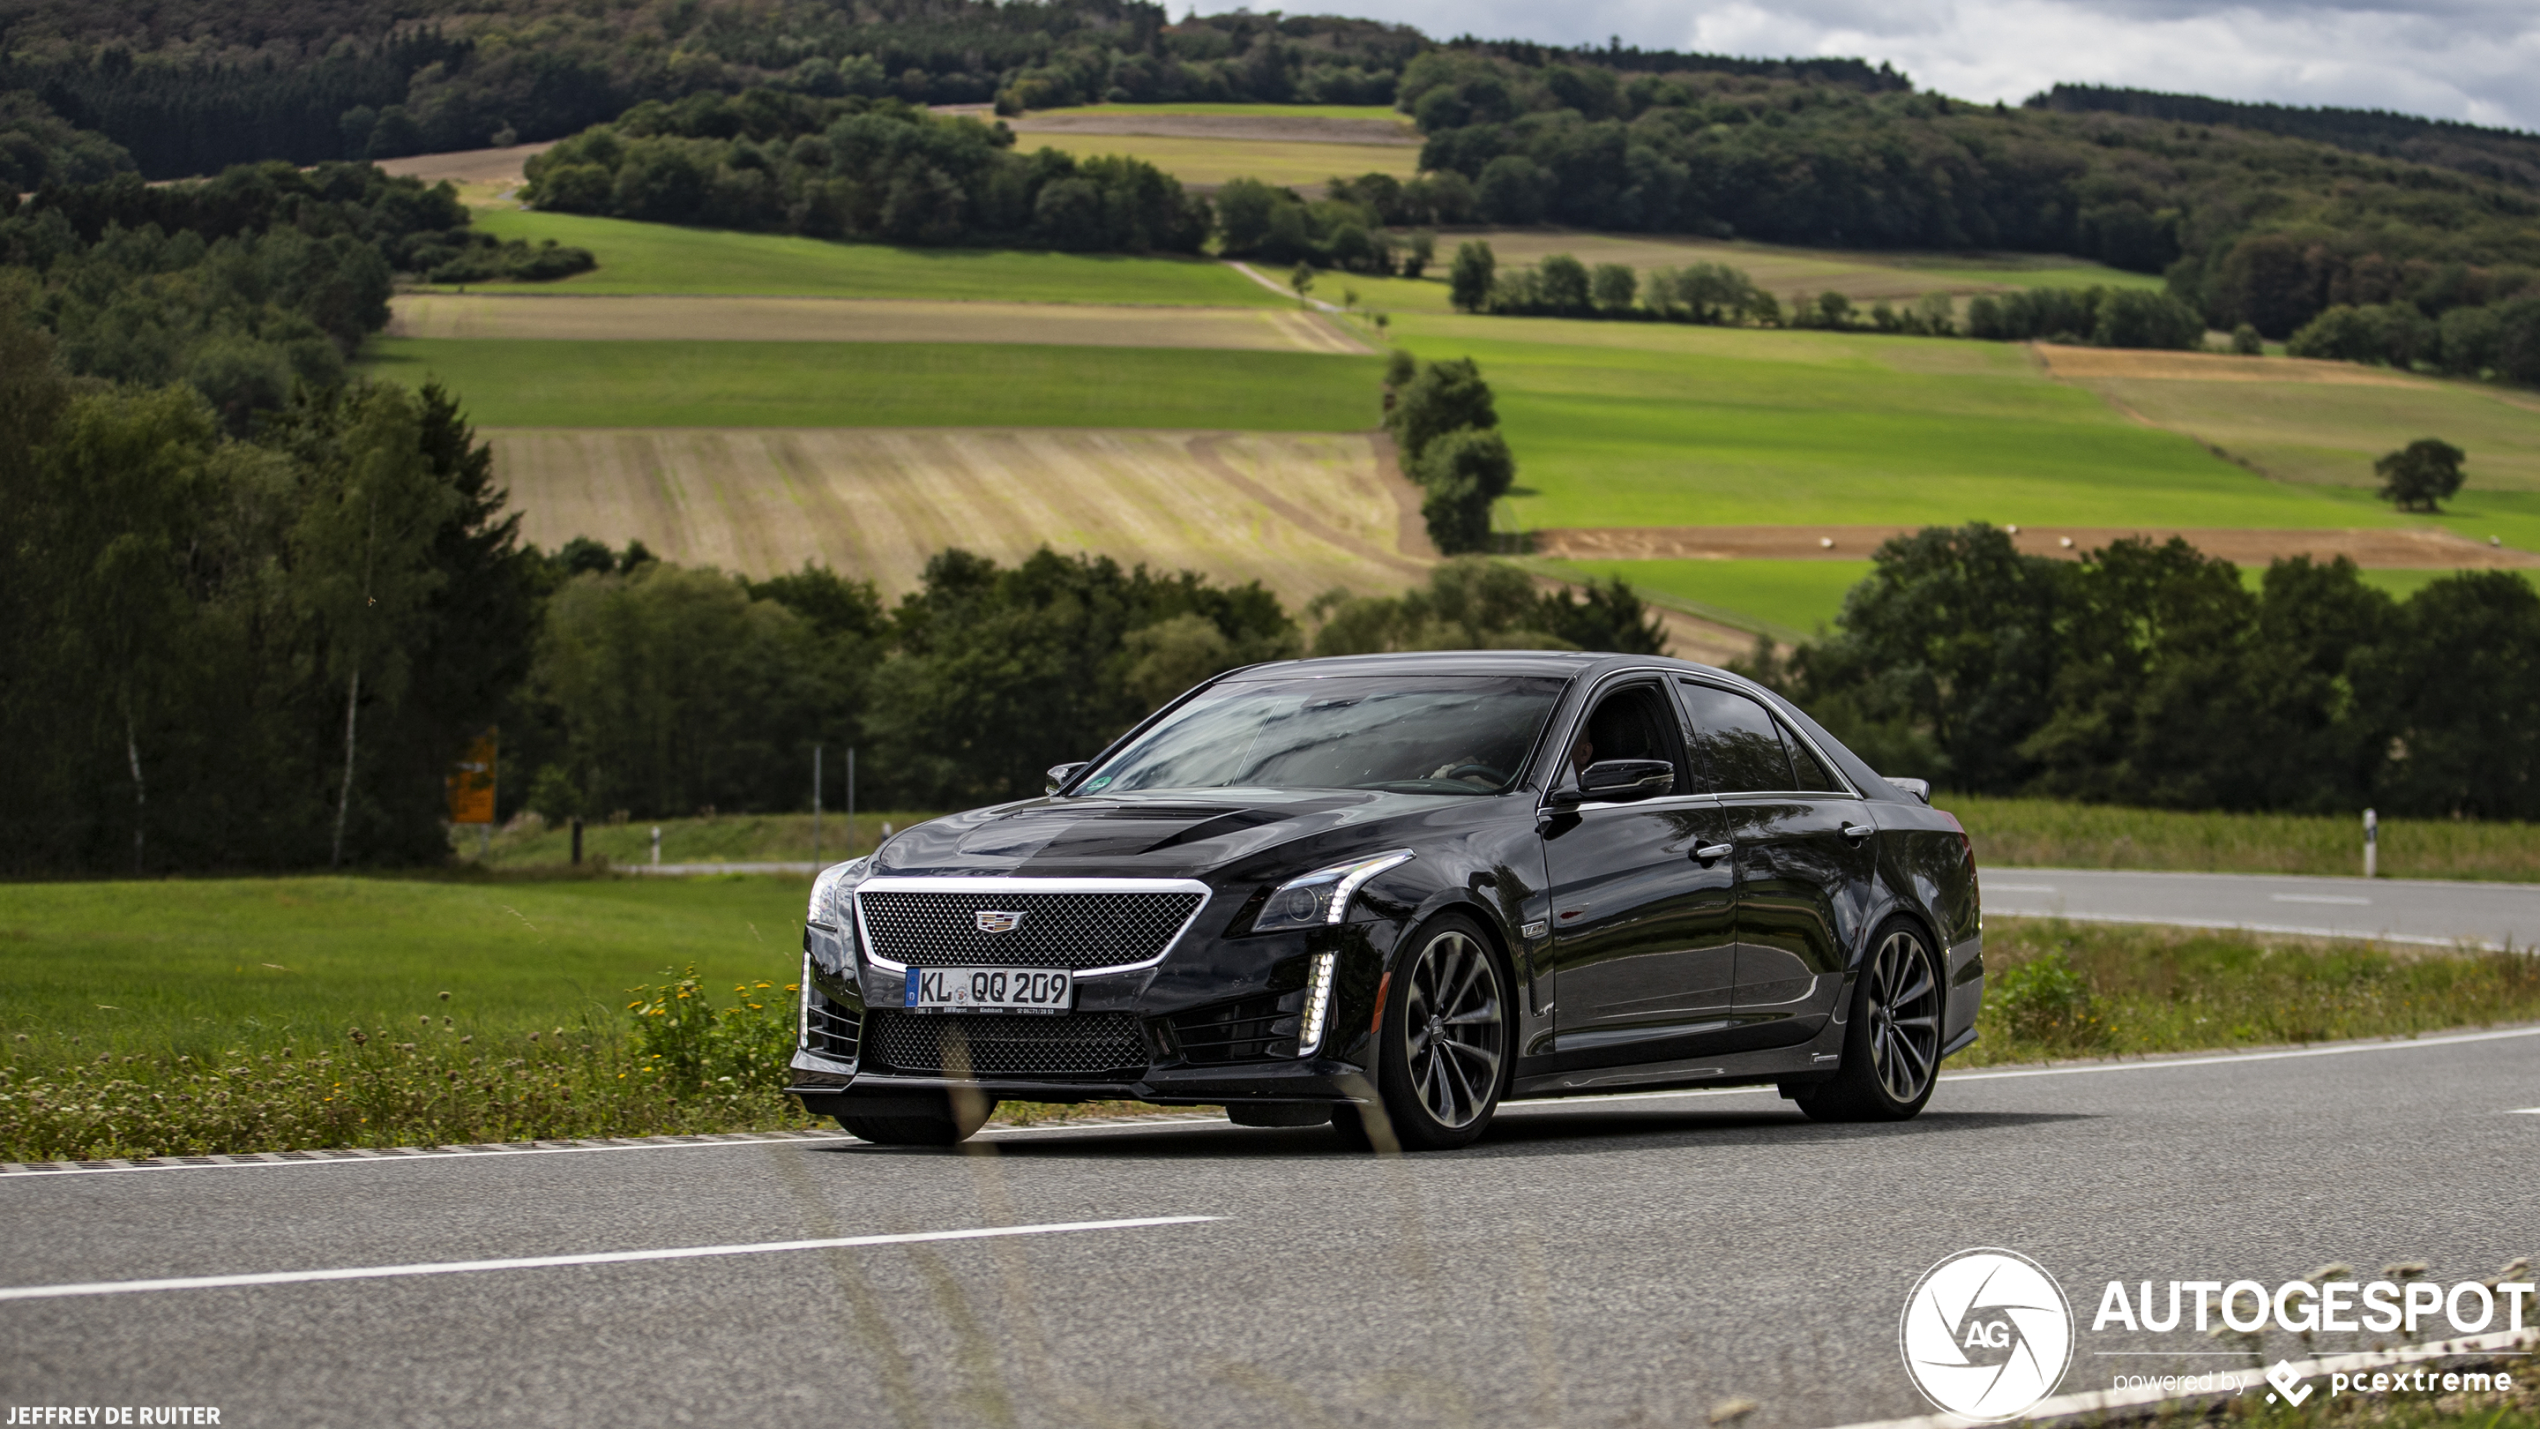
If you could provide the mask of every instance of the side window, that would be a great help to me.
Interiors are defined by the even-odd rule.
[[[1693,789],[1677,721],[1666,705],[1663,690],[1653,685],[1638,685],[1604,694],[1581,729],[1569,753],[1564,780],[1573,780],[1588,763],[1616,759],[1645,759],[1667,761],[1676,771],[1675,793],[1688,793]]]
[[[1815,755],[1787,726],[1782,732],[1792,762],[1796,783],[1792,786],[1797,790],[1810,792],[1843,793],[1843,789]]]
[[[1687,680],[1679,684],[1679,692],[1684,698],[1697,760],[1706,768],[1711,789],[1719,793],[1790,790],[1795,787],[1791,763],[1774,720],[1762,706],[1747,696]]]

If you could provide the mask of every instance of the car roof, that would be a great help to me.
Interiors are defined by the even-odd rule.
[[[1749,682],[1716,668],[1667,657],[1596,652],[1524,650],[1469,650],[1383,653],[1275,662],[1252,666],[1220,677],[1226,682],[1270,678],[1305,678],[1418,674],[1443,675],[1528,675],[1567,678],[1599,675],[1614,669],[1655,667],[1718,677],[1742,686]]]

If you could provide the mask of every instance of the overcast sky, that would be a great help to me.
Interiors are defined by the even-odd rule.
[[[1894,63],[1922,87],[1969,99],[2018,101],[2058,81],[2093,82],[2254,101],[2378,108],[2540,132],[2540,0],[2427,0],[2403,9],[2384,0],[2266,0],[2234,7],[2184,0],[1558,0],[1257,0],[1251,8],[1358,15],[1414,24],[1436,38],[1464,33],[1565,44],[1598,43],[1618,34],[1626,44],[1748,56],[1857,56]],[[1236,8],[1203,0],[1203,12]]]

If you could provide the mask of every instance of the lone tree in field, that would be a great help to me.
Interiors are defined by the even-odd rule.
[[[2436,438],[2423,438],[2375,461],[2374,470],[2384,481],[2379,495],[2405,511],[2439,512],[2439,502],[2454,496],[2463,484],[2464,451]]]
[[[1495,256],[1488,242],[1475,240],[1459,244],[1450,271],[1450,296],[1453,307],[1466,312],[1480,312],[1487,306],[1495,277]]]
[[[1307,296],[1314,284],[1315,276],[1310,264],[1300,261],[1295,267],[1290,278],[1290,284],[1299,298],[1301,306],[1307,303]]]

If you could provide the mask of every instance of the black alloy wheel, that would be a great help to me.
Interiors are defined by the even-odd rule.
[[[1819,1121],[1904,1120],[1918,1114],[1933,1093],[1940,1056],[1941,1023],[1944,1000],[1937,958],[1917,926],[1898,918],[1881,927],[1858,975],[1840,1069],[1832,1080],[1796,1098],[1804,1114]]]
[[[1507,1081],[1509,1033],[1508,981],[1484,933],[1468,916],[1449,913],[1420,929],[1391,977],[1378,1047],[1378,1104],[1337,1106],[1334,1121],[1346,1141],[1362,1149],[1390,1144],[1404,1150],[1450,1149],[1470,1144],[1487,1128]]]

